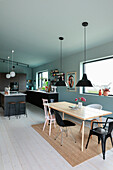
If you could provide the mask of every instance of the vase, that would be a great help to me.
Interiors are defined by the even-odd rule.
[[[107,91],[103,91],[103,95],[106,96],[108,96],[108,92]]]
[[[82,102],[78,102],[78,108],[82,108]]]
[[[99,96],[102,96],[102,92],[100,88],[99,92]]]

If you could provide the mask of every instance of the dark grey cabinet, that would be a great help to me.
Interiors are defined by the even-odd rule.
[[[4,95],[0,93],[0,95],[1,107],[3,108],[4,112],[4,116],[9,116],[9,102],[15,102],[16,104],[15,113],[14,110],[10,111],[10,116],[15,115],[20,115],[19,108],[20,110],[19,106],[20,108],[19,102],[26,102],[26,94],[18,93],[19,94],[8,95]],[[21,114],[26,114],[26,112],[25,112]],[[26,107],[25,105],[25,109],[26,111]]]

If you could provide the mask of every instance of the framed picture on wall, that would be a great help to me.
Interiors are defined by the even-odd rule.
[[[67,72],[67,89],[70,91],[76,91],[76,82],[77,84],[76,79],[76,72]]]

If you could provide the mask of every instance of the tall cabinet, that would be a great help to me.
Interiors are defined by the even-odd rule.
[[[6,78],[6,73],[0,73],[0,91],[4,91],[4,88],[9,86],[10,84],[10,82],[18,82],[19,84],[19,91],[26,91],[26,74],[22,73],[16,73],[16,76],[14,77],[12,77],[9,79]]]

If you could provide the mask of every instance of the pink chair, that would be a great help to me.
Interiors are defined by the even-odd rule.
[[[47,127],[49,122],[50,123],[49,132],[49,137],[51,134],[51,127],[52,123],[54,123],[54,127],[56,127],[55,122],[56,122],[55,117],[54,115],[51,115],[51,109],[49,107],[48,100],[47,99],[43,99],[42,98],[44,107],[45,117],[45,122],[43,128],[43,132],[47,123]],[[48,111],[49,108],[49,113]]]

